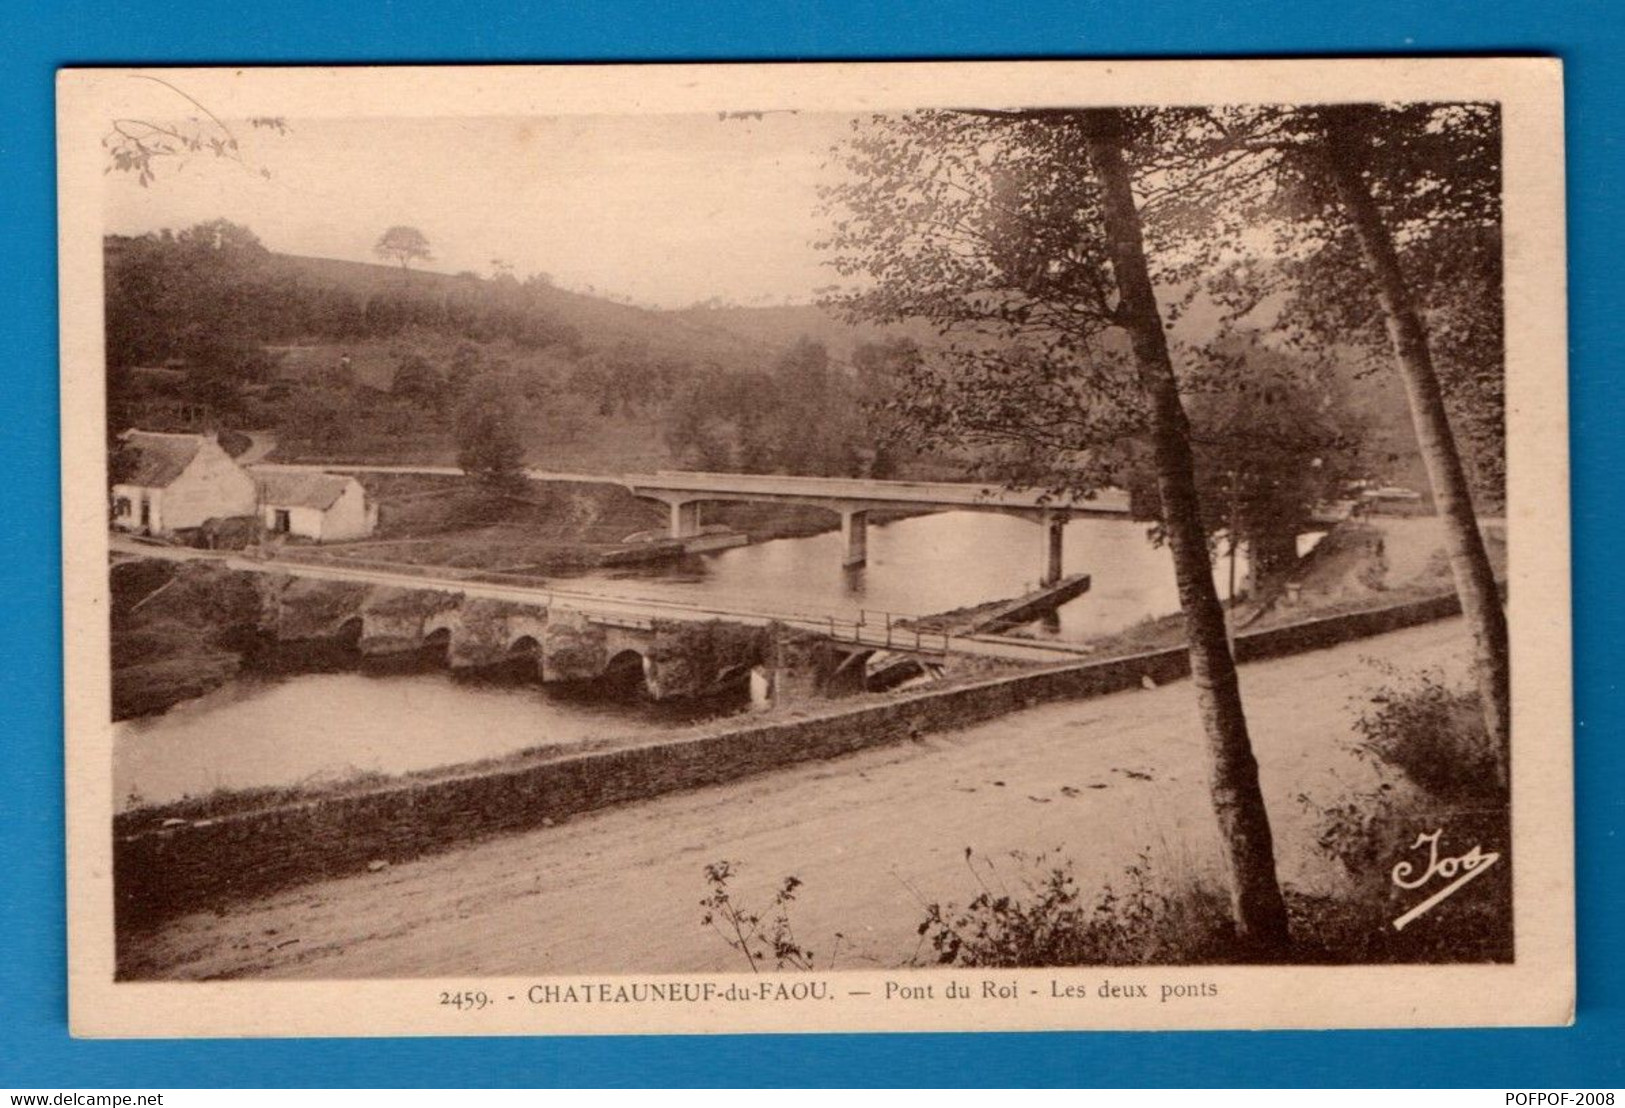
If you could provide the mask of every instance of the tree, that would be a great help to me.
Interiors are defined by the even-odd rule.
[[[305,384],[294,391],[282,405],[278,431],[279,440],[294,447],[296,453],[301,448],[314,453],[330,455],[339,452],[360,420],[352,393],[327,388],[319,384]]]
[[[842,275],[864,277],[866,287],[837,300],[850,315],[880,321],[925,320],[935,324],[944,345],[924,359],[897,409],[928,441],[971,452],[979,464],[1001,474],[1087,495],[1117,475],[1122,442],[1148,440],[1189,641],[1191,668],[1209,754],[1212,803],[1219,823],[1238,939],[1262,952],[1279,952],[1288,941],[1286,912],[1275,872],[1272,839],[1217,591],[1214,586],[1187,419],[1151,277],[1126,149],[1144,120],[1117,109],[969,113],[928,112],[863,121],[843,152],[849,179],[825,192],[835,222],[826,245]]]
[[[1510,656],[1506,618],[1451,426],[1422,315],[1399,258],[1394,235],[1373,194],[1373,176],[1381,181],[1381,170],[1372,171],[1383,142],[1383,112],[1370,106],[1345,106],[1326,111],[1321,164],[1334,189],[1363,256],[1383,312],[1395,362],[1405,386],[1418,442],[1433,490],[1435,506],[1445,523],[1446,546],[1462,607],[1475,639],[1475,661],[1488,736],[1500,762],[1502,785],[1508,782],[1510,739]],[[1496,155],[1486,151],[1470,151],[1467,157],[1486,167]],[[1499,174],[1479,172],[1475,177],[1497,179]]]
[[[1225,548],[1233,559],[1240,544],[1246,544],[1254,587],[1262,586],[1297,566],[1297,537],[1311,526],[1314,511],[1360,474],[1364,423],[1349,407],[1340,366],[1284,352],[1257,331],[1244,330],[1187,350],[1181,386],[1190,416],[1199,490],[1209,534],[1225,534]],[[1137,510],[1161,516],[1152,475],[1136,473],[1131,486]]]
[[[399,357],[391,385],[391,393],[422,408],[437,408],[442,401],[446,387],[445,380],[437,369],[421,354],[409,353]]]
[[[460,400],[454,417],[454,434],[457,447],[457,462],[464,472],[486,487],[496,490],[508,490],[521,487],[525,479],[523,467],[525,451],[520,432],[520,420],[525,403],[510,380],[493,374],[486,374],[472,380]]]
[[[617,411],[628,417],[653,395],[657,388],[653,362],[647,344],[628,340],[619,340],[607,349],[592,352],[579,362],[571,378],[571,388],[594,400],[600,416],[613,416]]]
[[[414,261],[427,261],[432,259],[429,241],[422,231],[414,227],[396,224],[387,229],[380,237],[374,247],[375,254],[381,258],[397,261],[405,272],[409,271],[410,263]]]
[[[852,349],[851,362],[855,372],[860,404],[865,418],[864,438],[871,453],[867,476],[878,479],[889,479],[897,474],[900,456],[907,452],[907,428],[901,425],[893,413],[897,406],[900,392],[923,358],[919,344],[911,338],[891,338],[875,342],[860,342]]]
[[[1277,265],[1229,268],[1225,276],[1231,319],[1246,318],[1274,296],[1285,296],[1278,323],[1304,341],[1378,350],[1402,380],[1418,447],[1443,527],[1456,589],[1474,639],[1475,667],[1487,734],[1506,778],[1510,752],[1510,657],[1505,614],[1476,515],[1467,467],[1450,420],[1453,406],[1467,426],[1479,469],[1497,500],[1504,453],[1504,353],[1502,339],[1500,121],[1494,104],[1347,104],[1343,105],[1172,113],[1162,123],[1188,156],[1164,165],[1169,216],[1154,221],[1166,232],[1165,250],[1186,257],[1186,272],[1214,264],[1216,247],[1239,225],[1267,226],[1277,241]],[[1435,335],[1444,353],[1445,375],[1435,357]]]

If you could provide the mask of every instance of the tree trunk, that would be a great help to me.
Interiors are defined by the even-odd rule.
[[[1510,664],[1506,618],[1471,498],[1462,462],[1450,425],[1424,328],[1398,260],[1396,248],[1363,175],[1365,135],[1357,118],[1345,111],[1330,113],[1325,165],[1375,283],[1395,357],[1406,391],[1416,436],[1432,488],[1436,510],[1444,520],[1447,551],[1462,608],[1474,638],[1476,671],[1487,733],[1496,759],[1501,786],[1507,787],[1510,771]]]
[[[1289,940],[1286,911],[1276,874],[1271,831],[1245,719],[1234,661],[1228,645],[1224,612],[1215,586],[1197,490],[1189,429],[1145,257],[1142,228],[1122,150],[1123,117],[1117,109],[1087,109],[1089,159],[1102,190],[1103,222],[1119,297],[1118,316],[1130,336],[1139,378],[1150,405],[1154,459],[1165,527],[1174,560],[1179,595],[1187,626],[1192,676],[1209,751],[1211,793],[1230,879],[1233,911],[1239,940],[1262,955],[1283,951]]]

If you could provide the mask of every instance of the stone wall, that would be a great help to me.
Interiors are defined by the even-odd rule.
[[[800,762],[827,759],[929,733],[973,724],[1046,702],[1086,698],[1137,687],[1148,678],[1159,685],[1188,675],[1188,655],[1182,647],[1117,659],[1038,671],[937,691],[926,691],[808,720],[755,724],[718,734],[571,757],[546,763],[429,782],[396,784],[356,795],[338,796],[177,826],[142,829],[141,813],[115,818],[113,855],[119,932],[151,926],[167,918],[303,882],[362,871],[373,861],[397,862],[496,834],[532,829],[602,807],[735,780]],[[1301,652],[1444,618],[1460,610],[1453,594],[1244,634],[1238,640],[1238,654],[1244,661]]]

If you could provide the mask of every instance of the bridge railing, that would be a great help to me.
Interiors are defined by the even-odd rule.
[[[929,630],[912,624],[917,617],[903,617],[887,611],[861,610],[857,619],[843,619],[830,615],[823,620],[821,628],[832,641],[927,653],[949,653],[951,635],[947,631]]]

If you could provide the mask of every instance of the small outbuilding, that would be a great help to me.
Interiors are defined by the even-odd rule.
[[[369,501],[361,483],[353,477],[305,471],[267,469],[254,470],[254,479],[258,485],[259,515],[262,526],[270,533],[305,537],[319,542],[352,540],[372,535],[377,523],[377,506]]]
[[[112,489],[112,525],[117,529],[155,535],[168,535],[199,528],[209,519],[254,515],[257,497],[255,480],[222,448],[213,434],[183,434],[131,430],[121,436],[124,472]]]

